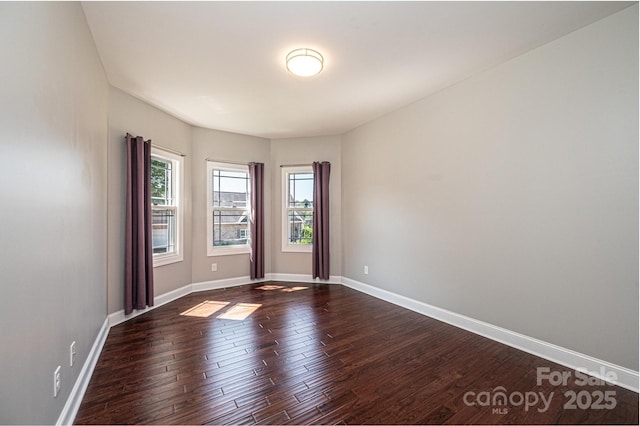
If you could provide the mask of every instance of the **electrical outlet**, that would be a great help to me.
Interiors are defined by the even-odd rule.
[[[217,263],[212,263],[211,266],[211,271],[213,272],[217,272]]]
[[[364,265],[364,274],[368,274],[369,272],[368,266],[366,265]]]
[[[70,346],[70,367],[73,367],[75,361],[76,349],[76,343],[77,342],[73,341]]]
[[[61,386],[61,366],[58,366],[54,372],[53,378],[54,380],[54,389],[53,398],[57,397],[59,392],[60,392]]]

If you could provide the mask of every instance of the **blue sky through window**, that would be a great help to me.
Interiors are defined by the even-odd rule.
[[[289,175],[289,186],[290,195],[294,198],[292,207],[302,207],[301,203],[306,200],[313,202],[313,173],[296,173]]]

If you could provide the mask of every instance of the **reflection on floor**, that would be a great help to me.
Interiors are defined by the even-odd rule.
[[[310,287],[304,286],[299,286],[289,287],[278,285],[261,285],[263,286],[256,287],[256,289],[266,291],[271,291],[278,290],[284,292],[291,292],[308,289]]]
[[[183,312],[179,315],[190,316],[205,318],[210,316],[221,309],[227,306],[230,302],[226,302],[208,301],[208,300],[198,304]]]
[[[231,302],[223,302],[207,300],[196,305],[181,313],[180,315],[187,316],[206,318],[223,309],[228,306]],[[243,303],[237,303],[224,312],[217,316],[218,319],[226,319],[242,321],[248,317],[255,311],[262,306],[261,304]]]

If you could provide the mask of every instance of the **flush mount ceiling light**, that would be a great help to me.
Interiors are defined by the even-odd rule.
[[[306,48],[302,48],[291,51],[286,57],[286,65],[288,70],[295,75],[303,77],[309,77],[318,74],[323,68],[324,60],[322,55],[318,52],[314,50]]]

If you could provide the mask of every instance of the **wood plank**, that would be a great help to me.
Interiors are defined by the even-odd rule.
[[[272,282],[273,290],[259,290],[264,283],[189,294],[111,329],[75,420],[77,424],[391,424],[638,424],[638,394],[612,385],[582,387],[571,383],[558,387],[536,384],[536,367],[545,366],[554,371],[571,371],[564,367],[339,285],[318,285]],[[500,385],[510,392],[541,392],[555,397],[546,412],[509,406],[505,413],[494,412],[490,406],[468,405],[463,398],[467,392],[491,391]],[[576,391],[615,391],[616,407],[610,410],[565,410],[563,392]],[[179,315],[206,301],[227,302],[224,308],[207,317]],[[240,303],[262,305],[248,317],[240,320],[217,318]],[[285,291],[297,286],[308,288],[298,291]]]

